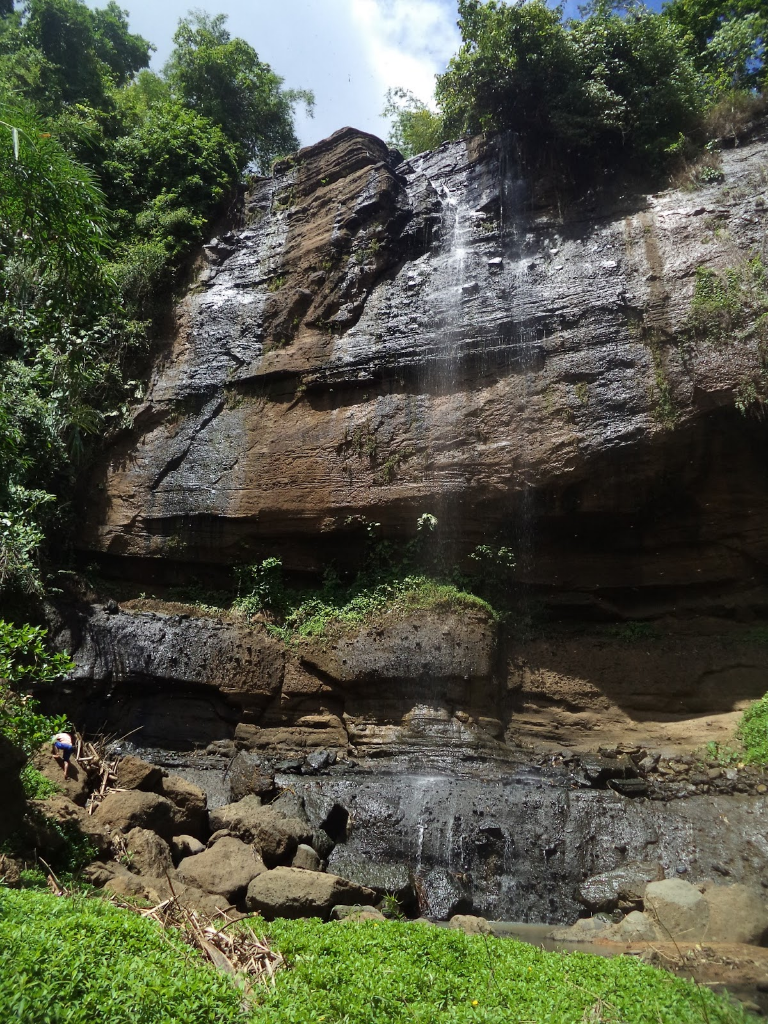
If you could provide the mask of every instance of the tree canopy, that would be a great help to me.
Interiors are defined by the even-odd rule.
[[[704,136],[707,110],[728,95],[749,95],[763,89],[767,0],[673,0],[659,13],[635,1],[594,0],[583,9],[581,18],[564,20],[562,7],[551,7],[543,0],[507,3],[502,0],[458,0],[462,45],[436,83],[437,112],[402,90],[389,91],[386,113],[394,119],[390,141],[408,155],[424,148],[423,142],[458,137],[467,132],[511,130],[530,151],[556,153],[562,162],[579,158],[607,167],[641,158],[646,166],[661,168],[690,140]]]
[[[151,44],[130,30],[126,14],[114,0],[93,11],[81,0],[0,0],[0,468],[0,592],[42,590],[38,554],[45,535],[57,530],[60,544],[66,541],[67,502],[91,439],[100,438],[129,422],[129,407],[141,391],[137,381],[150,327],[213,220],[221,216],[237,196],[244,170],[254,163],[261,167],[297,147],[292,111],[299,100],[311,104],[311,94],[284,89],[282,80],[245,41],[229,36],[225,17],[194,13],[180,23],[168,66],[159,76],[148,69]]]

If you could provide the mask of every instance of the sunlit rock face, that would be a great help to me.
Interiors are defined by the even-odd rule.
[[[697,268],[737,267],[762,246],[765,145],[760,141],[723,153],[724,182],[694,191],[593,199],[556,212],[532,205],[530,183],[519,177],[512,140],[466,139],[404,162],[374,137],[346,129],[278,166],[274,178],[256,180],[245,200],[241,227],[207,247],[208,258],[181,304],[132,432],[111,447],[90,487],[82,547],[111,556],[227,564],[279,552],[288,568],[310,569],[351,552],[358,516],[380,523],[384,535],[409,535],[422,511],[437,515],[457,557],[496,535],[510,540],[520,559],[519,577],[543,586],[565,604],[668,596],[675,605],[686,595],[760,585],[768,548],[764,424],[735,410],[735,399],[762,379],[757,332],[746,330],[724,342],[690,338],[690,312]]]
[[[254,726],[242,742],[258,746],[312,738],[364,746],[426,735],[464,743],[467,712],[492,737],[510,736],[589,745],[634,734],[640,742],[697,742],[729,735],[736,710],[763,692],[768,647],[747,632],[768,608],[765,580],[768,545],[767,428],[761,415],[764,287],[756,284],[734,331],[694,332],[691,307],[702,269],[741,274],[763,249],[767,143],[761,137],[722,154],[724,180],[705,188],[638,196],[614,187],[555,210],[537,200],[537,185],[520,174],[513,138],[466,139],[405,161],[372,136],[346,128],[276,167],[274,177],[255,180],[244,199],[239,226],[211,242],[157,357],[147,396],[132,429],[109,447],[86,489],[80,546],[114,578],[212,580],[235,564],[279,554],[288,571],[359,565],[370,522],[384,538],[411,537],[421,513],[436,515],[444,560],[471,568],[466,556],[479,543],[508,545],[515,553],[527,620],[560,624],[558,635],[510,628],[498,643],[494,627],[479,621],[482,640],[459,631],[480,660],[470,669],[444,639],[457,627],[428,615],[407,644],[401,626],[375,624],[340,647],[288,656],[260,639],[253,648],[244,624],[213,629],[201,621],[166,627],[87,613],[77,643],[83,678],[223,694],[229,708],[222,731]],[[638,618],[659,623],[663,642],[611,635],[609,624]]]

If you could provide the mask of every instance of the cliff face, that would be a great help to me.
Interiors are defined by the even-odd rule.
[[[518,554],[518,574],[557,615],[589,619],[694,614],[748,618],[764,611],[768,524],[765,423],[756,415],[764,389],[762,316],[768,305],[760,263],[765,243],[766,142],[758,140],[723,154],[723,180],[695,191],[584,200],[559,214],[536,208],[516,165],[513,141],[501,138],[462,140],[405,162],[372,137],[346,128],[255,182],[245,200],[243,226],[207,246],[207,263],[182,303],[132,432],[110,448],[90,487],[80,546],[117,576],[129,570],[148,579],[158,566],[226,566],[279,553],[288,569],[317,570],[330,558],[353,561],[361,520],[379,522],[384,536],[411,536],[420,513],[432,512],[456,562],[479,543],[506,542]],[[706,641],[667,678],[681,641],[656,649],[650,672],[619,642],[613,662],[595,654],[609,642],[602,634],[590,639],[534,640],[497,659],[493,645],[470,672],[443,666],[431,673],[413,664],[355,668],[358,693],[375,692],[374,708],[349,710],[351,680],[339,654],[302,662],[305,713],[331,715],[343,735],[369,720],[401,723],[436,679],[432,703],[447,719],[469,706],[497,736],[515,713],[536,734],[553,738],[574,722],[589,733],[596,708],[613,709],[616,731],[663,702],[667,716],[729,711],[763,690],[764,648]],[[300,703],[284,697],[286,656],[249,652],[225,665],[233,639],[221,640],[203,669],[141,666],[114,651],[118,619],[97,613],[80,624],[82,675],[98,679],[172,679],[221,691],[264,729],[298,723]],[[150,631],[135,615],[129,631],[150,658]],[[400,695],[382,712],[382,679]]]

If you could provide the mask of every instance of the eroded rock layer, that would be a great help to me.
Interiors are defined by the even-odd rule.
[[[91,488],[81,545],[146,575],[150,565],[231,564],[279,552],[287,568],[316,570],[330,557],[352,559],[361,518],[380,523],[383,535],[412,535],[419,513],[435,513],[458,561],[479,542],[507,537],[519,557],[518,578],[543,588],[549,601],[578,612],[704,604],[761,606],[768,546],[768,483],[764,469],[765,425],[735,408],[759,404],[762,376],[760,294],[727,336],[694,330],[691,312],[696,284],[708,270],[743,273],[764,242],[765,144],[758,141],[723,154],[724,181],[698,190],[581,203],[556,215],[532,206],[509,139],[465,140],[404,162],[373,137],[345,128],[256,183],[246,200],[243,227],[208,247],[209,262],[178,309],[177,322],[132,432],[111,448]]]

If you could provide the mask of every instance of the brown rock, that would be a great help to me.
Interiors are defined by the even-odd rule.
[[[227,828],[236,835],[257,847],[265,863],[269,867],[290,862],[300,843],[311,844],[312,830],[308,824],[296,818],[288,817],[276,811],[270,806],[262,807],[257,797],[250,796],[234,804],[227,805],[210,812],[211,828]]]
[[[23,863],[5,854],[0,854],[0,884],[7,887],[12,888],[19,887],[21,880],[21,871],[23,868]]]
[[[126,846],[129,859],[129,868],[137,874],[148,876],[163,877],[172,867],[171,853],[168,843],[153,831],[140,828],[134,828],[126,835]]]
[[[175,831],[175,810],[170,801],[160,795],[134,790],[125,792],[117,791],[109,793],[100,805],[94,815],[101,824],[119,829],[126,833],[135,828],[148,829],[155,832],[169,843]]]
[[[705,938],[709,942],[744,943],[762,946],[768,933],[768,906],[762,893],[747,886],[739,884],[721,886],[707,883],[700,888],[709,909],[709,916]]]
[[[171,801],[176,809],[174,816],[177,834],[190,834],[202,839],[207,833],[207,798],[202,789],[177,775],[166,775],[160,781],[158,792]]]
[[[331,920],[335,920],[354,923],[368,920],[382,922],[387,920],[384,914],[378,909],[374,907],[367,907],[339,905],[333,908],[330,916]]]
[[[76,804],[82,807],[86,804],[90,789],[88,776],[84,767],[71,757],[68,778],[64,778],[63,769],[59,761],[51,755],[50,746],[46,745],[33,757],[33,765],[45,777],[54,783],[60,793]]]
[[[221,839],[213,846],[204,852],[182,860],[178,867],[178,874],[185,881],[209,893],[225,896],[228,900],[237,901],[244,893],[250,881],[261,873],[266,871],[265,865],[254,848],[247,845],[238,839],[230,837]]]
[[[162,770],[158,767],[132,755],[127,755],[120,760],[117,769],[117,781],[120,788],[130,790],[155,791],[162,778]]]
[[[289,867],[278,867],[256,877],[249,885],[246,901],[249,910],[257,911],[269,920],[279,917],[296,918],[317,916],[327,920],[334,906],[345,904],[373,904],[377,898],[373,891],[354,884],[337,876]]]
[[[63,794],[56,794],[44,800],[30,801],[30,805],[46,819],[54,821],[61,825],[74,826],[85,836],[97,852],[107,852],[111,847],[111,841],[109,829],[94,816],[88,814],[85,809],[79,806]],[[59,844],[58,838],[54,844],[57,848]]]
[[[203,852],[206,848],[205,844],[194,837],[186,835],[174,836],[171,843],[171,852],[175,864],[186,857],[193,856]]]
[[[449,921],[449,927],[462,930],[467,934],[476,934],[489,935],[493,933],[490,923],[485,918],[471,915],[454,915]]]
[[[114,870],[109,878],[104,882],[103,888],[117,895],[130,898],[146,898],[148,893],[143,879],[132,873],[122,865],[114,865]]]

